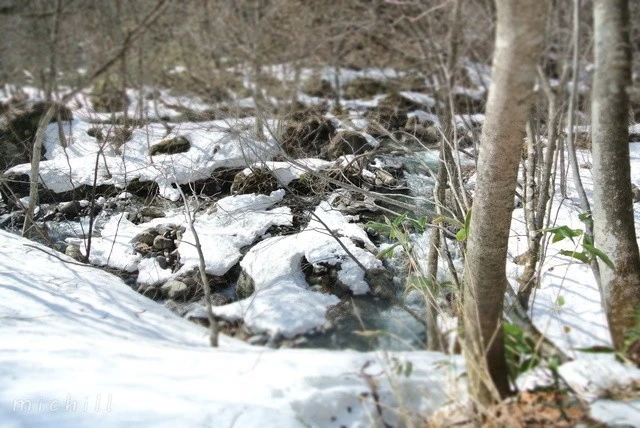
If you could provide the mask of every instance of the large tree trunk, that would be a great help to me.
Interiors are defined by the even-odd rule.
[[[503,300],[507,284],[505,268],[510,225],[513,208],[517,174],[536,75],[536,65],[544,39],[545,15],[548,3],[542,0],[524,0],[516,2],[509,0],[497,0],[497,19],[496,44],[492,68],[492,77],[478,163],[476,192],[472,209],[471,229],[468,239],[464,286],[465,354],[467,365],[469,388],[472,399],[482,404],[489,404],[509,394],[502,325]]]
[[[629,9],[628,0],[595,0],[594,5],[595,33],[595,70],[592,100],[592,126],[594,193],[594,234],[596,246],[608,256],[615,266],[613,270],[603,263],[600,264],[600,277],[604,304],[614,345],[618,349],[622,349],[626,330],[633,324],[633,311],[640,309],[640,259],[635,232],[630,176],[630,165],[628,139],[628,120],[629,98],[627,91],[631,84],[631,55]]]

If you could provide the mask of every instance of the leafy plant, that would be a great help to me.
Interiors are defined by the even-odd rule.
[[[504,332],[505,352],[509,373],[509,377],[513,383],[519,375],[539,365],[541,360],[536,350],[536,344],[531,338],[527,337],[521,329],[516,325],[505,322],[503,325]]]
[[[443,216],[434,219],[434,224],[447,223],[459,228],[458,232],[456,233],[456,237],[457,241],[461,242],[465,241],[468,237],[470,232],[471,210],[469,210],[466,215],[464,223],[454,218]]]
[[[417,219],[412,219],[406,213],[396,217],[391,220],[385,217],[384,222],[368,222],[366,226],[381,233],[388,235],[389,239],[395,241],[391,246],[378,254],[378,258],[385,257],[392,253],[397,246],[401,246],[406,251],[410,251],[409,229],[412,228],[421,233],[426,229],[427,221],[425,217],[421,217]]]
[[[575,238],[582,238],[581,247],[582,245],[582,251],[563,250],[559,252],[564,255],[575,259],[587,264],[589,264],[594,260],[599,259],[609,267],[614,270],[615,268],[614,264],[606,254],[594,246],[593,242],[589,236],[585,235],[582,229],[572,229],[565,225],[544,229],[543,230],[544,232],[551,233],[553,236],[552,242],[555,243],[569,238],[574,244],[576,243]],[[588,222],[590,217],[585,215],[581,215],[580,218],[583,222]]]

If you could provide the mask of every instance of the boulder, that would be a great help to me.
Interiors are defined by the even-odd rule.
[[[286,123],[281,133],[280,138],[281,146],[284,152],[293,157],[315,157],[321,154],[322,150],[330,141],[336,132],[335,125],[329,120],[320,116],[309,117],[300,121],[293,120]]]
[[[106,81],[95,86],[89,98],[95,112],[111,113],[124,111],[129,106],[130,102],[125,90],[120,88],[116,88],[111,82]]]
[[[315,97],[326,98],[333,98],[335,95],[335,90],[332,85],[329,81],[324,79],[317,75],[312,75],[304,84],[302,90],[305,94]]]
[[[176,279],[170,279],[161,286],[161,292],[166,298],[173,299],[186,297],[189,291],[188,285],[181,281]]]
[[[140,208],[138,212],[140,216],[144,217],[155,218],[160,218],[165,217],[165,213],[159,208],[151,206],[146,206],[141,208]]]
[[[161,141],[161,142],[151,147],[150,154],[152,156],[160,154],[174,154],[187,152],[190,148],[190,143],[188,139],[182,136],[179,136],[174,138]]]
[[[6,123],[0,126],[0,170],[5,170],[22,163],[30,162],[30,156],[32,149],[32,144],[41,118],[48,110],[52,105],[57,109],[51,121],[56,122],[58,118],[62,121],[69,121],[74,118],[69,108],[60,104],[48,102],[39,102],[26,109],[8,111]],[[42,155],[44,156],[44,147]]]
[[[332,138],[327,149],[327,155],[330,159],[334,159],[344,155],[355,154],[361,154],[366,151],[368,143],[367,139],[360,133],[353,131],[341,131]]]
[[[374,97],[376,95],[384,93],[388,91],[388,85],[386,81],[367,77],[360,77],[347,82],[343,87],[343,97],[348,100],[353,99],[366,99]]]
[[[154,242],[154,239],[158,236],[158,232],[153,228],[150,228],[145,230],[139,234],[133,239],[137,242],[139,242],[145,244],[149,246],[153,246]]]
[[[236,292],[238,299],[242,299],[246,298],[250,296],[254,293],[255,289],[255,284],[253,279],[243,270],[240,274],[236,284]]]
[[[166,237],[162,235],[159,235],[154,238],[153,243],[153,248],[155,251],[170,250],[174,248],[174,241],[170,238]]]

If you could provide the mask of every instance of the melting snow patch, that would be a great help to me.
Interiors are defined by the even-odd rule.
[[[302,232],[290,236],[270,238],[253,247],[241,262],[241,267],[254,283],[254,293],[246,299],[213,309],[216,315],[232,320],[243,319],[247,326],[256,331],[265,331],[273,335],[280,334],[288,338],[322,326],[326,321],[325,314],[328,307],[337,304],[339,300],[336,296],[310,291],[301,268],[303,257],[311,264],[341,265],[338,278],[356,294],[364,294],[370,290],[364,279],[365,272],[343,249],[337,238],[366,269],[379,268],[383,265],[373,254],[356,246],[353,241],[364,243],[365,248],[371,249],[375,248],[363,230],[356,225],[349,222],[350,218],[331,208],[328,203],[324,202],[317,207],[308,226]]]

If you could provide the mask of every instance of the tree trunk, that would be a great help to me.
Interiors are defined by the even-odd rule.
[[[634,324],[633,312],[640,307],[640,258],[635,233],[630,174],[630,164],[628,138],[628,120],[629,98],[627,91],[631,86],[631,54],[629,8],[628,0],[595,0],[594,5],[595,35],[595,70],[592,99],[592,129],[594,192],[594,234],[596,247],[605,253],[613,262],[615,270],[603,263],[599,264],[603,303],[606,311],[614,346],[621,351],[624,346],[625,331]]]
[[[465,353],[467,364],[469,388],[472,399],[483,405],[491,404],[510,393],[504,347],[502,324],[503,301],[507,283],[505,268],[509,233],[514,200],[517,175],[536,74],[536,64],[543,44],[547,1],[530,0],[515,2],[508,0],[497,0],[497,19],[496,44],[492,68],[492,81],[487,105],[478,163],[476,192],[473,204],[465,270],[464,291]]]

